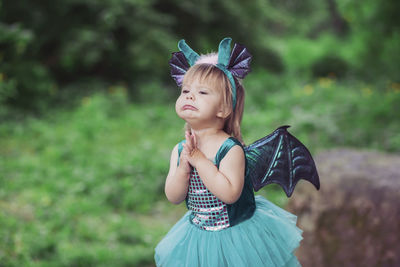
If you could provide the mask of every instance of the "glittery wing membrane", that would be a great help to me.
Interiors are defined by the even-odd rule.
[[[245,151],[248,167],[248,171],[253,183],[253,187],[257,191],[264,186],[271,183],[276,183],[282,186],[287,196],[290,197],[298,181],[302,179],[309,181],[318,189],[320,188],[319,178],[314,161],[308,149],[297,139],[286,130],[290,126],[282,126],[269,135],[261,139],[246,147]]]
[[[186,58],[183,52],[174,52],[173,54],[172,52],[172,57],[169,62],[169,64],[171,67],[171,75],[176,82],[178,86],[182,86],[183,78],[186,72],[189,68],[190,67]]]
[[[247,48],[242,45],[238,44],[235,43],[234,47],[232,50],[229,63],[228,68],[235,77],[242,79],[251,71],[250,66],[251,59],[252,57],[250,53],[248,52]]]

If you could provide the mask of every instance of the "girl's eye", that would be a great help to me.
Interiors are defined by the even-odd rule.
[[[204,91],[200,91],[200,94],[207,95],[208,93]]]
[[[183,92],[181,93],[188,93],[190,91],[185,89],[181,91]]]

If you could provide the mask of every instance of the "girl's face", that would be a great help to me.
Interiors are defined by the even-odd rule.
[[[178,115],[187,122],[192,125],[200,125],[208,126],[226,117],[222,103],[223,103],[223,98],[222,93],[205,83],[201,83],[195,79],[192,83],[183,85],[180,96],[177,99],[175,108]]]

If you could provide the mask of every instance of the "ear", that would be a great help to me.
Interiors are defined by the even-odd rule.
[[[218,111],[217,116],[218,117],[224,119],[226,119],[231,113],[231,111],[227,108],[223,106],[222,106],[220,110]]]

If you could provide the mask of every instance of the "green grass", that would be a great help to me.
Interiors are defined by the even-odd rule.
[[[13,123],[1,126],[1,134],[0,227],[1,231],[0,252],[0,262],[13,266],[20,266],[30,262],[38,265],[57,262],[63,266],[72,266],[111,265],[115,266],[151,264],[154,245],[166,231],[165,227],[156,221],[149,229],[149,224],[140,222],[139,217],[153,210],[154,203],[162,198],[165,173],[168,166],[170,144],[177,141],[179,137],[171,131],[165,133],[166,128],[181,128],[179,121],[171,122],[174,112],[169,107],[133,106],[128,104],[123,91],[113,95],[97,95],[82,100],[82,104],[76,110],[60,112],[42,120],[34,119],[27,120],[24,124]]]
[[[183,138],[183,123],[175,114],[174,103],[154,104],[129,104],[125,88],[115,88],[105,93],[99,93],[83,99],[74,110],[59,110],[50,113],[43,118],[29,118],[22,122],[7,122],[0,125],[0,266],[153,266],[153,248],[185,210],[184,205],[174,206],[166,201],[163,191],[164,180],[168,168],[170,151],[177,142]],[[399,84],[391,82],[378,83],[374,85],[354,81],[323,78],[312,82],[283,76],[274,76],[255,71],[245,83],[247,97],[242,129],[245,142],[249,143],[273,131],[276,127],[286,124],[292,125],[291,132],[307,145],[314,154],[323,149],[340,146],[348,146],[377,149],[392,152],[400,152],[400,124],[399,120],[400,94]],[[271,186],[260,191],[274,202],[282,206],[287,202],[280,188]]]

